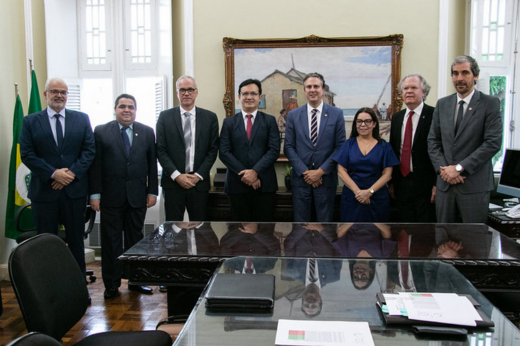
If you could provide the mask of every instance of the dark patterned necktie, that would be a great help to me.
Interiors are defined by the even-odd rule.
[[[311,112],[311,139],[313,146],[316,146],[317,138],[317,114],[318,110],[317,109],[313,109]]]
[[[127,129],[129,129],[129,127],[122,127],[121,130],[121,135],[123,142],[125,150],[126,155],[129,156],[130,150],[131,144],[130,146],[129,138],[127,133]]]
[[[60,121],[60,116],[62,116],[58,113],[57,112],[54,116],[56,119],[56,138],[57,144],[59,149],[61,149],[63,144],[63,132],[62,125]]]

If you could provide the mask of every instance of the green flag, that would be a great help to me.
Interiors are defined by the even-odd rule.
[[[31,90],[29,102],[28,114],[30,114],[38,112],[42,110],[40,95],[37,80],[36,75],[34,70],[32,70],[31,79]]]
[[[17,209],[28,202],[20,196],[19,190],[23,190],[23,195],[26,195],[28,185],[29,181],[27,177],[30,173],[26,167],[21,163],[21,159],[19,146],[19,142],[24,114],[21,101],[19,96],[17,94],[14,112],[13,123],[13,139],[10,160],[9,171],[8,194],[6,213],[5,234],[6,237],[15,239],[18,235],[14,219]],[[32,223],[32,217],[26,212],[23,216],[28,220],[20,220],[20,224],[25,228]],[[17,183],[17,171],[20,166],[22,172],[24,167],[26,172],[25,174],[19,174],[19,178]]]

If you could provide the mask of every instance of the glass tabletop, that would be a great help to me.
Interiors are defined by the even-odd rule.
[[[174,257],[185,256],[205,257],[264,256],[342,258],[370,257],[380,259],[396,259],[400,258],[419,259],[427,258],[469,262],[477,264],[481,261],[505,260],[511,264],[520,266],[520,244],[484,224],[369,224],[363,223],[349,224],[319,223],[232,223],[214,222],[208,223],[166,222],[149,234],[132,248],[125,252],[124,256]]]
[[[438,261],[405,261],[358,259],[354,260],[322,258],[315,259],[301,258],[282,258],[234,257],[225,261],[218,271],[232,275],[250,275],[266,273],[275,275],[275,301],[273,310],[266,312],[215,313],[207,310],[203,296],[199,300],[179,338],[174,345],[274,345],[278,319],[337,321],[366,321],[369,325],[375,345],[433,345],[466,345],[520,345],[520,331],[452,266]],[[495,328],[468,328],[469,334],[464,339],[442,336],[433,338],[415,335],[409,325],[386,325],[376,303],[376,293],[392,293],[405,292],[445,292],[470,295],[481,305],[480,309],[495,322]],[[317,268],[318,281],[309,281],[309,268]],[[248,262],[252,262],[251,270],[252,274],[242,274],[248,266]],[[315,261],[314,266],[310,266],[309,261]]]

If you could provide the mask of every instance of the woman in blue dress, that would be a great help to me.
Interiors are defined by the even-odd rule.
[[[389,222],[389,194],[386,184],[391,179],[392,167],[399,164],[391,145],[380,137],[378,119],[372,108],[360,108],[354,118],[350,138],[341,147],[334,159],[338,164],[338,174],[345,185],[342,192],[340,211],[340,222]]]

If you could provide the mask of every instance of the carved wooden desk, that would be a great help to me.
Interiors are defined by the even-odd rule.
[[[249,224],[216,222],[199,224],[189,224],[166,222],[118,258],[130,267],[129,283],[144,285],[166,285],[168,289],[168,307],[170,315],[190,312],[211,276],[226,258],[238,256],[310,257],[323,258],[354,258],[370,256],[375,259],[427,259],[439,261],[453,265],[478,289],[489,297],[504,292],[520,292],[520,244],[484,224],[319,224],[279,223]],[[237,263],[235,267],[227,269],[239,272],[246,270],[244,263]],[[259,266],[255,271],[260,272],[268,269]]]

